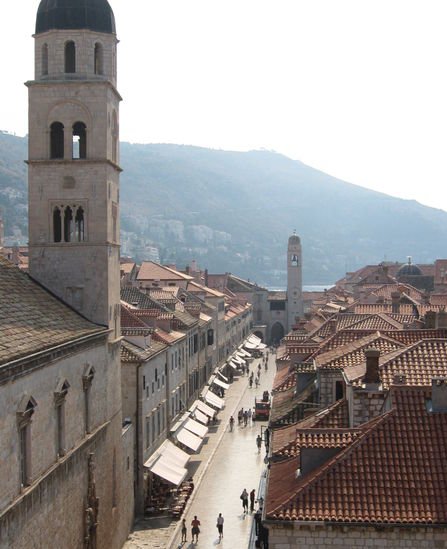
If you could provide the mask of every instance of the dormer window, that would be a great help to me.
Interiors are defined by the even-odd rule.
[[[76,73],[76,47],[74,41],[70,41],[65,44],[64,69],[64,73]]]

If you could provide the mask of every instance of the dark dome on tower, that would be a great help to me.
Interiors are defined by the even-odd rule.
[[[405,264],[401,267],[397,273],[397,278],[404,276],[420,276],[423,274],[420,268],[416,265],[409,262],[409,263]]]
[[[97,32],[115,34],[116,32],[114,14],[107,0],[41,0],[37,13],[36,26],[36,34],[38,34],[52,30],[69,30],[86,29]]]
[[[300,244],[300,239],[298,235],[294,234],[289,237],[288,244],[291,245]]]

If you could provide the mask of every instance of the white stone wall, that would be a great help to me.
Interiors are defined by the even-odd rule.
[[[447,548],[447,529],[423,528],[388,528],[376,529],[372,527],[359,527],[307,526],[299,526],[294,523],[287,523],[283,525],[277,524],[269,526],[269,549],[333,549],[337,547],[349,549],[363,548],[406,549],[418,549],[422,548],[431,549],[438,549]]]

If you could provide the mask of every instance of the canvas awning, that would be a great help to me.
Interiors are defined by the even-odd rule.
[[[249,341],[255,344],[260,343],[261,341],[261,339],[253,334],[251,334],[247,339],[247,341]]]
[[[244,343],[244,346],[249,349],[253,350],[258,348],[258,345],[254,343],[248,341]]]
[[[210,391],[208,391],[204,396],[205,400],[210,404],[220,409],[224,408],[224,400],[216,395]]]
[[[195,409],[193,413],[194,415],[196,420],[204,424],[205,425],[207,425],[209,421],[209,417],[198,409]]]
[[[242,365],[245,364],[245,360],[240,357],[236,354],[232,356],[231,360],[236,361],[234,362],[238,363]]]
[[[180,485],[186,477],[188,473],[187,469],[183,467],[177,466],[165,459],[161,454],[149,468],[151,472],[173,484],[176,486]]]
[[[194,419],[190,419],[185,423],[184,427],[193,433],[202,438],[204,438],[208,432],[208,428],[200,423],[194,420]]]
[[[230,385],[222,381],[216,377],[216,378],[213,379],[212,383],[213,383],[225,389],[227,389],[231,386]]]
[[[251,357],[251,354],[246,350],[241,347],[237,352],[238,355],[244,358],[245,357]]]
[[[228,382],[228,378],[225,376],[219,371],[217,371],[217,375],[221,378],[226,382]]]
[[[175,436],[176,436],[177,440],[186,446],[196,452],[200,447],[203,441],[203,439],[193,433],[185,428],[183,428],[177,432]]]
[[[215,416],[216,412],[213,408],[210,407],[205,403],[199,400],[195,402],[197,402],[197,408],[203,413],[208,416],[212,418]]]

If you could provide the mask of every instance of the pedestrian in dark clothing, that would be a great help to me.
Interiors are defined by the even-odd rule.
[[[238,413],[238,425],[240,425],[242,421],[243,417],[243,412],[241,409]]]
[[[198,536],[200,532],[200,522],[197,518],[197,516],[194,516],[194,518],[191,523],[192,529],[192,541],[194,544],[194,537],[196,538],[195,541],[198,542]]]
[[[260,435],[258,435],[256,439],[257,449],[258,447],[258,453],[262,452],[261,451],[262,443],[262,439]]]
[[[255,489],[253,489],[250,493],[249,498],[250,496],[250,512],[252,512],[254,511],[255,499]]]
[[[217,516],[216,526],[218,530],[219,535],[219,539],[221,539],[223,536],[223,530],[224,518],[220,512],[218,518]]]
[[[253,377],[250,377],[249,380],[249,387],[252,388],[253,382]]]
[[[244,421],[244,426],[247,426],[248,422],[248,411],[246,411],[248,410],[244,411],[243,417]]]
[[[188,541],[187,540],[187,531],[186,520],[184,519],[182,519],[182,524],[181,533],[182,537],[181,541],[184,542]]]
[[[240,497],[240,499],[242,500],[242,504],[244,512],[244,513],[248,512],[248,493],[246,489],[244,487],[244,489]]]

